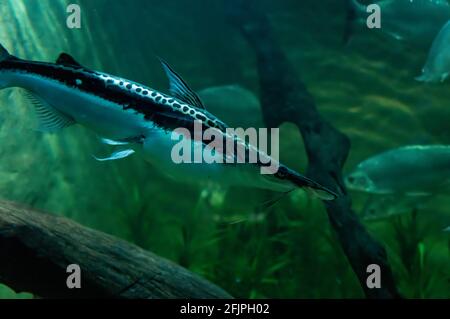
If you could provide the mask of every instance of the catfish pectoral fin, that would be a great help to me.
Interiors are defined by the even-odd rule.
[[[131,149],[126,149],[128,150],[123,150],[112,153],[109,157],[104,158],[100,158],[95,156],[93,156],[96,160],[101,162],[104,161],[109,161],[121,159],[125,158],[135,153],[135,151]]]

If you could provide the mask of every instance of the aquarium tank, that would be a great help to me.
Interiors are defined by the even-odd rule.
[[[93,297],[134,298],[350,299],[379,298],[449,299],[450,295],[450,95],[448,75],[450,71],[450,4],[446,1],[378,0],[171,0],[1,0],[0,11],[0,299]]]

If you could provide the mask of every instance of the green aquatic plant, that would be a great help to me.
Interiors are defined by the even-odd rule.
[[[442,258],[439,246],[432,238],[433,234],[427,231],[425,225],[431,228],[429,223],[423,222],[425,217],[423,212],[414,209],[411,213],[395,218],[392,225],[400,262],[404,271],[400,271],[400,285],[409,297],[418,298],[429,298],[436,294],[436,296],[445,297],[446,291],[441,289],[446,285],[445,266],[445,262],[440,266],[436,262],[436,258]]]
[[[30,106],[17,90],[1,92],[0,125],[0,194],[2,198],[18,201],[39,209],[71,218],[85,225],[120,237],[182,265],[223,287],[234,296],[254,298],[360,298],[364,295],[333,230],[322,204],[300,192],[291,193],[263,211],[256,208],[273,197],[265,192],[236,188],[204,196],[204,190],[166,179],[150,165],[134,158],[112,163],[96,163],[91,156],[107,154],[111,149],[99,142],[97,137],[78,127],[71,128],[59,135],[44,135],[35,131]],[[0,42],[23,58],[53,62],[62,51],[70,52],[90,67],[126,77],[165,90],[167,82],[154,56],[155,50],[186,74],[195,90],[228,83],[238,83],[256,95],[260,92],[253,53],[239,35],[224,23],[222,1],[179,1],[165,2],[136,0],[131,4],[119,1],[79,0],[82,11],[89,12],[83,19],[83,27],[76,31],[67,29],[64,24],[65,0],[44,0],[40,1],[3,1],[0,5]],[[360,161],[388,149],[414,143],[423,136],[430,136],[433,144],[449,143],[448,106],[450,91],[444,86],[422,86],[412,80],[424,60],[426,52],[406,53],[402,44],[379,46],[376,37],[355,37],[351,47],[343,51],[340,36],[328,30],[340,30],[344,20],[335,12],[343,12],[342,3],[334,0],[306,1],[263,1],[273,27],[294,71],[300,74],[313,95],[322,116],[350,138],[352,146],[346,169],[350,169]],[[404,297],[449,298],[449,237],[440,230],[448,225],[448,201],[444,200],[425,211],[376,222],[366,222],[364,226],[387,247],[397,283]],[[283,125],[280,132],[282,160],[303,172],[306,168],[306,156],[296,127]],[[26,294],[16,294],[7,287],[0,286],[0,298],[32,297]],[[242,120],[225,108],[224,112],[238,123]],[[279,103],[273,103],[275,115],[279,114]],[[442,222],[430,221],[438,212]],[[301,105],[292,104],[290,109],[297,110]],[[358,194],[353,194],[356,207]],[[180,44],[185,44],[180,55]]]

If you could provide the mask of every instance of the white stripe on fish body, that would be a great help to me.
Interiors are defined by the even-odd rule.
[[[159,128],[151,121],[144,119],[143,115],[131,109],[124,110],[123,106],[99,97],[68,86],[56,80],[29,73],[11,73],[9,77],[3,73],[3,79],[7,79],[12,85],[22,87],[34,92],[58,110],[73,117],[78,123],[89,128],[98,134],[114,140],[123,140],[136,136],[149,136],[144,140],[143,151],[145,159],[167,175],[179,181],[193,184],[204,183],[215,181],[227,186],[236,185],[268,189],[276,191],[288,191],[296,187],[290,182],[277,180],[271,176],[261,175],[259,166],[253,164],[189,163],[176,164],[171,157],[171,152],[176,141],[172,139],[172,132]],[[100,75],[106,81],[113,81],[107,85],[118,85],[123,82],[122,86],[132,85],[132,90],[148,90],[150,95],[155,92],[154,97],[168,98],[167,96],[146,87],[140,86],[123,79],[105,74]],[[203,155],[204,144],[200,142],[192,142],[192,159],[196,151]],[[268,154],[260,153],[267,160]],[[254,152],[258,150],[254,147],[250,146]],[[182,106],[187,105],[179,101]]]
[[[130,105],[138,97],[167,109],[166,113],[172,113],[174,118],[178,116],[203,121],[208,125],[213,127],[224,128],[225,124],[205,110],[201,110],[178,99],[132,81],[100,72],[95,72],[80,68],[64,65],[21,61],[21,66],[43,66],[48,68],[68,71],[75,83],[75,88],[49,76],[45,76],[31,72],[19,70],[2,70],[3,74],[0,87],[18,86],[29,89],[41,97],[48,103],[62,112],[73,117],[78,122],[96,131],[96,126],[98,117],[102,118],[113,117],[117,114],[107,114],[112,110],[126,109],[128,114],[140,113],[132,108],[128,111],[127,102],[121,105],[111,101],[106,97],[99,97],[95,93],[76,88],[83,86],[83,78],[94,79],[103,83],[104,88],[119,92],[125,95],[130,93],[129,100]],[[87,102],[83,100],[79,101],[79,96],[87,97],[89,100],[85,108],[74,104],[78,102]],[[88,107],[89,105],[108,105],[107,111],[103,108],[97,108],[97,111]],[[109,133],[105,136],[112,138],[117,135]],[[109,131],[111,128],[102,128],[101,132]],[[64,90],[63,96],[54,96]],[[67,105],[60,104],[63,100]],[[76,77],[80,73],[80,80]],[[151,123],[152,127],[158,123]],[[52,91],[57,88],[56,94]],[[109,107],[112,105],[117,107]]]
[[[64,53],[59,56],[56,64],[21,60],[12,56],[0,44],[0,88],[11,87],[21,87],[33,93],[29,98],[36,107],[36,111],[44,129],[53,132],[76,123],[82,124],[100,135],[106,143],[111,144],[139,142],[143,147],[144,154],[148,160],[170,175],[180,180],[197,182],[201,180],[220,180],[225,184],[251,186],[281,191],[291,190],[296,187],[305,187],[313,190],[323,200],[333,200],[338,196],[334,192],[282,165],[276,175],[261,174],[261,166],[257,164],[239,164],[206,163],[199,165],[188,163],[181,165],[174,162],[171,155],[175,143],[170,134],[177,128],[181,127],[193,130],[195,121],[201,121],[206,128],[213,128],[227,135],[225,124],[207,111],[195,92],[191,90],[181,78],[168,64],[161,60],[164,69],[170,81],[170,96],[128,80],[84,68],[70,56]],[[109,157],[95,157],[101,161],[121,159],[132,154],[134,150],[128,149],[115,152]],[[202,141],[191,141],[195,149],[202,150],[205,146]],[[269,159],[268,155],[259,152],[260,158]],[[238,157],[238,153],[228,155]],[[258,149],[249,146],[253,151]]]
[[[113,139],[124,139],[145,134],[154,127],[153,123],[147,120],[144,120],[144,116],[131,109],[124,110],[123,106],[94,95],[66,85],[58,81],[31,73],[6,72],[2,71],[2,80],[9,82],[11,86],[17,86],[31,91],[43,99],[53,107],[59,111],[71,116],[76,122],[89,128],[100,135]]]
[[[248,163],[207,163],[208,156],[202,157],[201,163],[194,163],[194,153],[208,155],[210,152],[203,152],[205,148],[205,144],[200,141],[190,141],[191,153],[189,157],[193,163],[176,163],[172,157],[172,151],[175,144],[179,142],[175,135],[172,139],[172,133],[162,130],[153,133],[151,137],[145,139],[143,146],[143,154],[146,160],[161,170],[166,175],[178,181],[193,184],[207,184],[213,181],[225,186],[236,186],[253,187],[282,192],[291,190],[297,186],[288,181],[284,181],[277,179],[271,175],[265,175],[261,174],[259,165]]]
[[[251,164],[192,163],[175,164],[170,155],[175,142],[171,137],[172,132],[159,128],[155,124],[133,109],[126,109],[121,105],[73,87],[68,86],[56,80],[31,73],[7,71],[2,74],[3,81],[8,81],[10,86],[17,86],[34,92],[57,110],[74,118],[76,122],[92,130],[102,136],[114,140],[124,140],[131,137],[140,136],[147,136],[144,142],[144,157],[168,175],[180,181],[191,183],[208,182],[212,180],[228,185],[236,185],[263,188],[279,191],[288,191],[295,187],[292,183],[285,181],[280,181],[265,175],[261,175],[259,166]],[[189,111],[193,108],[187,104],[151,89],[127,80],[102,73],[98,73],[99,78],[103,79],[105,86],[116,86],[120,89],[124,87],[156,102],[156,98],[166,103],[170,106],[175,102]],[[195,150],[199,151],[203,154],[204,143],[200,142],[193,142],[192,157]],[[73,71],[70,67],[59,66],[59,67]],[[267,160],[268,154],[259,153]],[[258,151],[253,146],[249,146],[254,151]],[[74,82],[81,85],[81,80]],[[195,113],[201,113],[196,108]],[[228,138],[234,138],[228,134]],[[175,101],[170,104],[169,100]]]

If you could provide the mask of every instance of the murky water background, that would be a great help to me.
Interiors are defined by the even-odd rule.
[[[362,292],[330,228],[321,203],[307,198],[300,192],[293,193],[267,212],[255,212],[255,207],[270,197],[270,193],[258,190],[222,189],[207,190],[183,185],[167,179],[138,156],[115,162],[100,163],[93,160],[92,155],[108,154],[110,148],[100,143],[95,135],[77,125],[54,135],[36,132],[32,107],[16,88],[0,91],[0,197],[71,218],[83,224],[126,239],[173,260],[213,281],[237,297],[284,297],[288,298],[361,297]],[[221,0],[126,1],[114,0],[1,0],[0,5],[0,42],[13,54],[25,59],[54,61],[60,52],[68,52],[86,66],[134,80],[164,91],[169,86],[156,57],[161,55],[197,90],[219,85],[238,84],[258,94],[258,81],[253,53],[237,32],[226,23]],[[450,143],[450,84],[425,85],[413,80],[420,72],[427,55],[427,50],[391,40],[373,32],[363,32],[355,37],[349,46],[342,45],[342,33],[345,16],[344,0],[289,0],[275,1],[265,0],[260,3],[268,11],[276,34],[292,65],[311,91],[323,116],[352,139],[352,150],[346,165],[346,171],[365,158],[388,149],[408,144]],[[449,198],[442,195],[414,221],[410,214],[365,224],[376,237],[385,244],[402,294],[411,297],[448,297],[449,236],[441,231],[449,221]],[[281,130],[281,160],[302,172],[307,164],[298,133],[292,125],[284,125]],[[70,30],[65,25],[67,5],[73,2],[80,4],[82,11],[82,28]],[[417,254],[406,255],[407,247],[420,243],[425,247],[423,263],[417,264]],[[354,193],[354,209],[360,211],[367,196]],[[0,298],[17,296],[6,287],[1,287]]]

